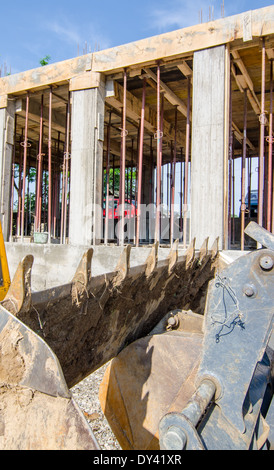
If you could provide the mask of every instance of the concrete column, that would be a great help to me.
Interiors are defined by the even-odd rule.
[[[0,111],[0,209],[2,228],[4,240],[8,242],[10,226],[10,209],[11,187],[12,158],[13,154],[14,136],[15,107],[13,101],[7,101],[7,107],[1,108]]]
[[[70,202],[70,212],[69,243],[73,245],[91,245],[99,243],[102,236],[101,232],[102,220],[102,176],[103,154],[104,126],[104,112],[105,86],[102,80],[98,86],[90,89],[83,89],[71,92],[72,96],[71,151],[71,179]]]
[[[226,225],[227,211],[226,207],[227,199],[227,174],[228,128],[227,81],[229,77],[227,63],[228,55],[224,46],[199,51],[194,53],[193,75],[192,137],[191,164],[191,238],[196,237],[196,245],[198,249],[208,236],[210,247],[216,238],[220,237],[220,249],[224,248],[224,244],[226,237]]]

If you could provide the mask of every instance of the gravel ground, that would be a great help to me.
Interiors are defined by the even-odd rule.
[[[99,398],[99,387],[108,364],[106,364],[72,388],[71,392],[78,405],[83,412],[102,451],[103,450],[122,450],[119,444],[111,430],[109,425],[101,409]]]

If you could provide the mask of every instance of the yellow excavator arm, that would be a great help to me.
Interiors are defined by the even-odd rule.
[[[8,291],[10,284],[10,277],[9,270],[6,253],[2,229],[1,220],[0,223],[0,301],[2,301],[5,297]]]

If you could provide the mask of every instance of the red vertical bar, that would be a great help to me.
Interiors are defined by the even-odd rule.
[[[35,227],[35,231],[40,231],[41,215],[41,196],[42,174],[42,152],[43,130],[43,96],[42,94],[41,100],[40,121],[40,128],[39,143],[38,164],[37,173],[38,171],[37,182],[36,203],[36,208]]]
[[[158,62],[157,71],[157,135],[156,133],[157,141],[157,176],[156,199],[156,216],[155,237],[155,241],[160,241],[160,215],[161,193],[161,142],[162,138],[161,131],[161,104],[160,81],[160,65]]]
[[[48,235],[49,233],[48,238],[49,244],[51,241],[51,228],[52,206],[52,87],[50,88],[49,101],[49,126],[48,147]]]
[[[243,141],[242,162],[242,166],[241,189],[241,250],[244,250],[244,239],[245,219],[245,211],[246,207],[245,202],[245,192],[246,170],[246,142],[247,134],[246,136],[247,128],[247,91],[245,88],[244,93],[244,118]]]
[[[268,173],[267,196],[267,230],[271,231],[271,218],[272,210],[271,212],[272,192],[272,179],[273,175],[272,166],[272,161],[273,135],[272,137],[273,129],[273,60],[270,60],[270,101],[269,124],[269,135],[268,140],[269,146],[268,151],[269,149],[268,156]]]
[[[142,104],[141,116],[140,131],[139,153],[138,170],[138,180],[137,203],[137,214],[136,237],[136,246],[139,246],[140,227],[141,207],[142,184],[142,179],[143,157],[143,152],[144,130],[145,109],[146,89],[146,80],[144,77],[143,81]]]
[[[262,48],[262,62],[261,85],[261,104],[260,127],[260,144],[259,167],[259,180],[258,201],[258,224],[262,226],[263,224],[263,197],[264,175],[264,141],[265,119],[265,40],[263,37]]]
[[[22,206],[21,227],[21,236],[23,242],[24,232],[24,219],[25,199],[25,194],[26,174],[27,153],[28,141],[28,124],[29,104],[29,92],[28,92],[26,100],[26,109],[25,126],[24,147],[23,171],[23,179],[22,200]]]
[[[120,175],[120,196],[119,201],[120,209],[119,207],[120,213],[119,220],[120,224],[119,231],[119,244],[122,245],[124,244],[124,225],[120,222],[122,222],[124,216],[125,206],[125,172],[126,150],[126,137],[127,133],[126,128],[126,105],[127,83],[127,72],[125,68],[124,72],[123,87],[123,104],[122,127],[122,150],[121,154]]]
[[[14,194],[14,185],[15,169],[15,165],[16,145],[16,141],[17,121],[17,114],[15,114],[14,134],[14,140],[13,153],[12,166],[11,185],[11,193],[10,212],[10,232],[9,237],[10,241],[12,239],[13,225],[13,214]]]
[[[174,243],[173,242],[174,224],[174,212],[175,192],[175,187],[176,167],[177,143],[177,114],[178,110],[176,105],[175,112],[175,135],[174,142],[173,155],[172,170],[171,191],[171,207],[170,228],[170,244]]]
[[[68,202],[67,198],[68,192],[68,183],[69,163],[69,137],[70,131],[69,133],[70,127],[70,94],[68,98],[67,117],[67,132],[66,130],[67,136],[66,142],[65,163],[65,188],[64,209],[64,233],[63,231],[64,242],[64,244],[66,239],[67,223],[67,218]]]
[[[186,136],[186,140],[185,163],[185,173],[184,190],[184,194],[183,225],[183,247],[186,248],[187,216],[188,194],[188,173],[190,145],[190,94],[191,80],[190,76],[187,77],[188,83],[188,92],[187,109],[187,113]]]
[[[106,186],[105,207],[105,229],[104,242],[106,245],[108,241],[109,213],[109,180],[110,160],[110,141],[111,121],[111,111],[109,114],[109,121],[107,129],[107,152],[106,173]],[[114,177],[114,172],[113,174],[113,179]]]

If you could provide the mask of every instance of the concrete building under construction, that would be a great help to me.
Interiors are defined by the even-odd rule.
[[[99,391],[100,406],[123,450],[265,450],[274,448],[274,385],[273,286],[274,268],[273,107],[274,10],[273,6],[179,30],[6,77],[0,79],[0,392],[0,450],[101,449],[88,421],[96,421],[98,413],[81,412],[70,389],[105,365]],[[94,427],[102,435],[99,420]]]
[[[274,229],[272,134],[274,34],[274,6],[264,8],[182,29],[9,76],[0,79],[0,161],[2,226],[10,257],[20,252],[61,253],[60,246],[75,247],[103,245],[111,249],[128,243],[137,246],[157,242],[169,245],[179,238],[180,247],[184,248],[195,238],[198,249],[206,239],[211,246],[217,238],[220,249],[245,248],[244,227],[251,217],[270,231]],[[235,162],[241,161],[241,181],[235,179]],[[256,169],[259,183],[252,188],[251,175]],[[235,205],[236,188],[242,203]]]

